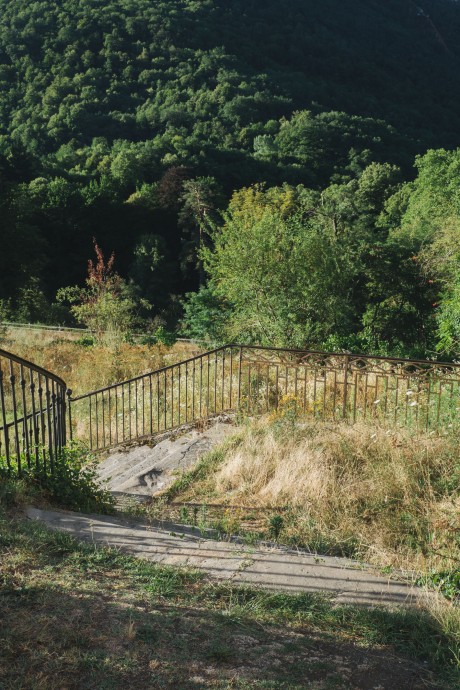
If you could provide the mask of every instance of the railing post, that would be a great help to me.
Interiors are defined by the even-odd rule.
[[[347,419],[348,391],[348,373],[350,358],[348,354],[345,356],[344,375],[344,384],[343,407],[343,419]]]
[[[72,402],[71,398],[72,394],[72,390],[71,389],[67,389],[66,391],[67,401],[68,419],[69,427],[69,438],[71,442],[73,439],[72,418],[72,411],[71,404]],[[65,416],[65,412],[64,410],[64,414]]]
[[[6,414],[6,410],[4,390],[3,383],[3,372],[0,365],[0,399],[2,416],[3,434],[5,446],[5,452],[8,472],[12,471],[11,470],[10,458],[9,439],[8,430]]]
[[[239,362],[238,383],[238,406],[237,408],[239,413],[241,406],[241,392],[242,370],[243,349],[241,346],[239,349]]]

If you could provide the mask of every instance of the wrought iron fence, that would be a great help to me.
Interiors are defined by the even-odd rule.
[[[8,472],[20,475],[26,470],[52,473],[66,443],[66,384],[61,378],[19,357],[0,349],[0,468]]]
[[[459,426],[460,365],[419,360],[411,360],[286,349],[228,345],[202,354],[187,360],[69,400],[70,427],[75,437],[85,440],[92,450],[99,450],[146,437],[222,413],[239,411],[249,415],[276,412],[280,415],[306,416],[321,419],[357,421],[369,419],[376,423],[409,426],[416,430],[436,430]]]
[[[84,441],[94,451],[141,439],[222,413],[235,412],[252,415],[276,412],[278,416],[295,416],[355,422],[368,419],[376,423],[411,427],[416,431],[460,429],[460,364],[425,361],[233,345],[228,345],[146,374],[73,398],[62,379],[41,368],[0,349],[0,468],[20,475],[25,469],[52,473],[66,443],[68,428],[72,437]]]

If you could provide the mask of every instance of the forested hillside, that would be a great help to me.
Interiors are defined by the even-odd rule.
[[[0,204],[1,208],[0,317],[44,321],[83,320],[89,315],[77,305],[97,289],[97,267],[84,292],[59,290],[75,283],[83,286],[94,237],[107,256],[114,250],[116,275],[109,279],[109,293],[116,296],[124,326],[136,324],[122,312],[136,313],[139,321],[176,327],[183,315],[183,293],[202,289],[186,300],[184,328],[193,336],[226,337],[425,354],[439,350],[450,356],[457,351],[460,329],[456,307],[458,258],[443,254],[442,242],[457,242],[457,193],[460,132],[460,5],[452,0],[265,0],[117,0],[76,2],[0,0]],[[251,285],[240,281],[253,275],[251,260],[267,270]],[[252,297],[259,305],[260,323],[245,311]],[[413,160],[430,149],[448,149],[418,160],[418,172]],[[431,213],[438,191],[444,198]],[[437,185],[441,168],[444,180],[442,193]],[[268,270],[276,277],[264,286]],[[78,308],[69,313],[69,298]],[[274,271],[283,265],[286,275]]]

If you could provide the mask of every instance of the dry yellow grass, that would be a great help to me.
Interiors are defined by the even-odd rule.
[[[64,379],[75,395],[79,395],[95,389],[139,375],[182,360],[197,353],[197,347],[187,343],[178,343],[171,348],[160,345],[149,346],[123,343],[116,347],[101,345],[85,346],[78,343],[78,337],[71,333],[64,333],[42,330],[10,330],[2,340],[1,347],[9,351],[51,371]]]
[[[451,568],[459,564],[460,511],[458,442],[454,437],[429,435],[414,436],[404,430],[389,430],[358,424],[354,426],[330,423],[290,423],[261,419],[246,426],[239,443],[229,444],[221,462],[179,499],[189,499],[248,506],[287,506],[290,517],[285,518],[284,539],[324,548],[336,546],[381,566],[394,566],[425,572],[433,568]]]

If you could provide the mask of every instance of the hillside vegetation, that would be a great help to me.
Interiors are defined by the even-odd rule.
[[[0,265],[0,318],[55,322],[78,320],[60,288],[83,282],[94,236],[108,257],[113,249],[123,284],[113,281],[133,316],[126,327],[163,325],[217,341],[231,337],[288,344],[349,347],[393,353],[453,356],[458,350],[458,253],[446,256],[445,243],[458,244],[458,153],[460,102],[459,4],[446,0],[395,1],[353,0],[251,2],[112,0],[108,3],[41,0],[30,4],[0,0],[0,206],[3,220]],[[241,283],[257,273],[252,263],[241,261],[236,276],[226,273],[221,249],[240,209],[252,220],[245,227],[258,251],[248,257],[273,272],[273,284]],[[248,317],[239,297],[261,309],[260,320]],[[272,200],[261,224],[259,218],[264,189]],[[183,316],[182,296],[201,287],[188,298]],[[215,261],[201,254],[216,247]],[[297,284],[286,280],[283,271],[297,276]],[[267,329],[265,310],[276,316]],[[414,157],[430,151],[413,169]]]

